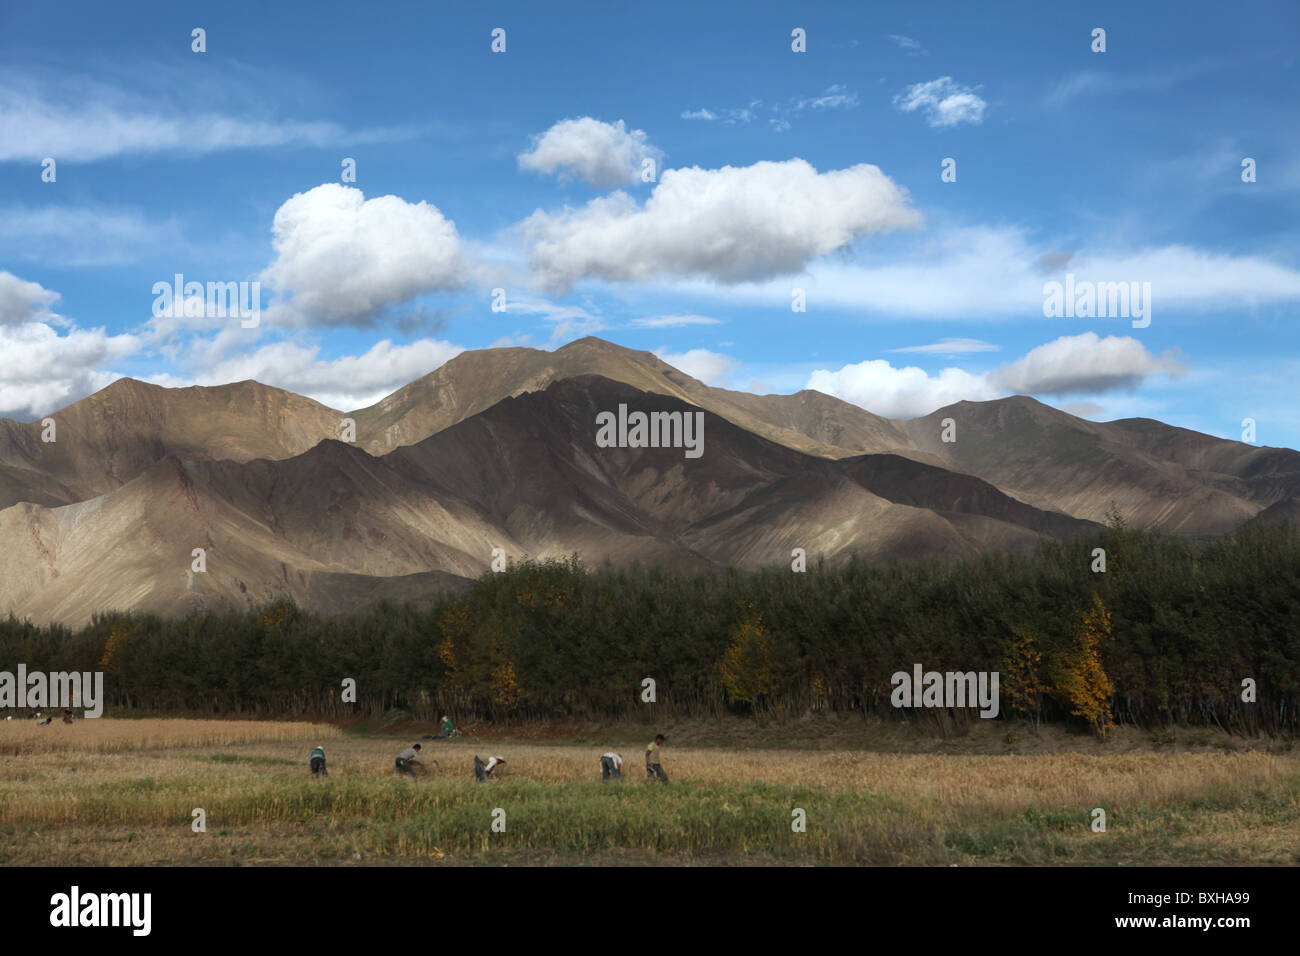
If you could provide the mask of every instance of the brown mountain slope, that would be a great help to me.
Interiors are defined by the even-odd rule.
[[[285,458],[304,452],[326,438],[337,436],[341,414],[300,395],[248,381],[223,386],[171,389],[122,378],[98,392],[51,415],[56,425],[55,442],[41,442],[42,424],[0,419],[0,509],[22,499],[52,506],[82,500],[119,488],[168,455],[244,461],[259,457]]]
[[[1025,503],[1101,522],[1113,502],[1131,524],[1181,534],[1208,535],[1228,533],[1273,503],[1300,499],[1300,453],[1285,449],[1257,448],[1142,419],[1093,424],[1024,396],[986,402],[960,402],[904,424],[916,446],[940,457],[951,466],[983,478]],[[956,425],[956,442],[941,441],[942,422],[949,417]]]
[[[379,458],[332,439],[286,460],[219,461],[166,455],[120,487],[89,501],[53,508],[23,502],[0,512],[0,612],[79,624],[98,611],[129,608],[180,614],[198,607],[248,606],[286,594],[306,606],[334,612],[387,596],[418,599],[487,571],[495,547],[516,558],[578,554],[585,562],[664,562],[682,569],[786,563],[794,546],[835,561],[852,552],[879,559],[925,554],[959,556],[995,548],[1031,546],[1043,534],[1068,535],[1086,524],[1024,506],[978,479],[895,456],[865,456],[839,461],[803,455],[705,411],[704,455],[688,460],[680,448],[600,448],[596,443],[596,414],[624,403],[632,410],[695,413],[688,403],[586,375],[502,402],[425,440]],[[193,548],[206,549],[207,571],[195,574],[190,568]]]
[[[598,375],[652,393],[671,396],[709,410],[753,432],[797,450],[828,457],[843,457],[870,451],[911,451],[911,443],[897,424],[828,395],[808,390],[791,395],[756,395],[711,387],[668,365],[651,352],[628,349],[592,336],[572,342],[553,352],[522,348],[491,349],[463,352],[438,369],[398,390],[374,406],[351,413],[357,423],[358,444],[375,454],[416,443],[507,398],[542,389],[556,381],[582,375]]]
[[[417,598],[463,583],[461,572],[479,574],[500,537],[456,502],[445,509],[428,494],[409,487],[371,487],[369,480],[376,470],[365,453],[333,441],[289,462],[187,462],[168,455],[118,489],[87,501],[51,509],[23,502],[0,513],[0,611],[79,625],[97,611],[139,609],[174,615],[196,609],[252,606],[284,595],[321,610],[340,611],[386,597]],[[206,572],[194,572],[191,566],[195,547],[206,551]]]

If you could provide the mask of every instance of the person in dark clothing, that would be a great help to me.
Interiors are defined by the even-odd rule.
[[[309,760],[311,772],[314,777],[320,775],[326,777],[330,777],[326,765],[326,757],[324,747],[318,746],[310,752]]]

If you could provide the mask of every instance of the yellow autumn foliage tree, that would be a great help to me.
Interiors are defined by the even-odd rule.
[[[762,697],[775,694],[779,689],[779,681],[771,659],[768,632],[762,613],[749,604],[742,608],[740,618],[731,635],[731,640],[721,663],[721,680],[730,698],[735,701],[752,704]]]
[[[130,636],[129,628],[124,625],[117,625],[110,633],[98,664],[100,668],[106,671],[116,671],[119,667],[121,654],[129,642]]]
[[[513,661],[507,656],[502,655],[493,666],[491,680],[491,694],[493,702],[504,709],[513,709],[518,705],[520,697],[520,688]]]
[[[1057,666],[1054,684],[1058,694],[1070,709],[1070,713],[1085,719],[1097,734],[1104,737],[1114,726],[1110,702],[1114,686],[1103,668],[1102,647],[1111,639],[1111,616],[1099,594],[1094,594],[1092,607],[1084,613],[1073,647],[1063,655]]]

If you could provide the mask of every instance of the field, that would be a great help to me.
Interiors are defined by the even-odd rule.
[[[1049,731],[1017,737],[874,736],[875,748],[831,727],[811,745],[786,728],[756,734],[747,728],[672,727],[663,762],[673,782],[665,787],[642,783],[643,728],[606,728],[598,741],[588,731],[425,742],[425,753],[441,763],[415,781],[395,776],[392,757],[421,734],[285,722],[101,719],[39,728],[26,721],[0,721],[0,864],[486,864],[593,863],[898,864],[1300,864],[1300,756],[1288,748],[1224,737],[1155,747],[1149,736],[1132,731],[1105,745]],[[623,784],[599,783],[599,755],[613,740],[626,759]],[[501,778],[482,785],[472,779],[473,754],[506,756]],[[330,780],[310,780],[306,754],[319,743],[329,752]],[[1106,833],[1091,830],[1093,808],[1106,811]],[[205,810],[206,833],[191,830],[193,809]],[[806,833],[792,829],[796,807],[806,812]],[[491,829],[497,809],[504,811],[504,833]]]

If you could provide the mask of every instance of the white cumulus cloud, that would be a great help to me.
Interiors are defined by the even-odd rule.
[[[559,121],[545,132],[535,137],[531,149],[517,156],[520,168],[542,173],[580,178],[598,189],[640,183],[644,159],[652,159],[657,171],[664,153],[648,143],[644,131],[628,130],[621,119],[611,124],[589,117]]]
[[[1184,371],[1172,355],[1153,356],[1140,342],[1130,337],[1110,336],[1102,338],[1092,332],[1060,338],[1037,347],[1018,360],[988,373],[975,373],[952,366],[934,374],[913,366],[897,368],[884,360],[870,360],[844,366],[837,370],[815,370],[805,386],[845,400],[885,417],[913,418],[959,401],[988,401],[1013,393],[1054,396],[1071,393],[1099,395],[1120,390],[1132,390],[1152,376],[1160,374],[1178,376]],[[1094,413],[1098,406],[1081,402],[1077,405]]]
[[[1080,392],[1097,393],[1121,389],[1132,389],[1154,374],[1180,375],[1181,367],[1172,355],[1153,356],[1138,339],[1125,336],[1099,337],[1094,331],[1078,335],[1062,337],[1033,349],[1022,358],[996,371],[990,378],[994,383],[1016,393],[1055,395]]]
[[[122,375],[103,369],[104,365],[137,352],[140,342],[131,334],[110,335],[103,329],[72,329],[63,334],[44,322],[26,322],[14,325],[0,325],[0,415],[28,420],[49,413],[105,387]]]
[[[669,353],[662,347],[654,353],[664,362],[709,385],[720,385],[727,382],[739,364],[736,360],[722,354],[701,348],[691,349],[683,353]]]
[[[61,297],[58,293],[44,288],[40,284],[22,279],[6,271],[0,270],[0,326],[26,322],[34,319],[53,316],[51,310]]]
[[[109,335],[103,328],[83,329],[51,310],[61,297],[58,293],[4,271],[0,271],[0,416],[29,420],[49,413],[105,387],[121,375],[102,367],[139,351],[142,341],[133,334]]]
[[[277,210],[273,225],[274,260],[261,275],[282,296],[292,295],[283,314],[287,321],[332,326],[370,324],[383,309],[428,292],[458,288],[465,283],[468,268],[454,223],[428,202],[409,203],[393,194],[366,200],[360,189],[329,183],[291,197]]]
[[[821,369],[813,371],[806,387],[834,396],[883,416],[893,418],[912,418],[927,414],[936,409],[961,400],[985,401],[1001,397],[1003,392],[989,383],[985,377],[957,368],[947,368],[932,376],[923,369],[912,366],[898,368],[883,360],[871,360],[844,366],[836,371]]]
[[[724,283],[742,283],[800,272],[811,259],[847,245],[860,236],[918,225],[921,217],[908,203],[908,194],[875,166],[866,164],[820,173],[802,158],[709,170],[696,167],[667,170],[643,207],[623,191],[593,200],[583,207],[554,214],[539,210],[522,223],[535,276],[548,287],[564,290],[583,277],[635,282],[659,275],[702,276]]]
[[[249,379],[304,395],[330,407],[347,411],[369,406],[411,381],[432,371],[464,350],[460,346],[440,340],[423,339],[404,345],[394,345],[390,340],[380,340],[361,355],[347,355],[328,360],[320,358],[320,345],[287,341],[275,342],[217,363],[190,378],[162,375],[150,378],[154,383],[172,387],[195,385],[220,385]]]

